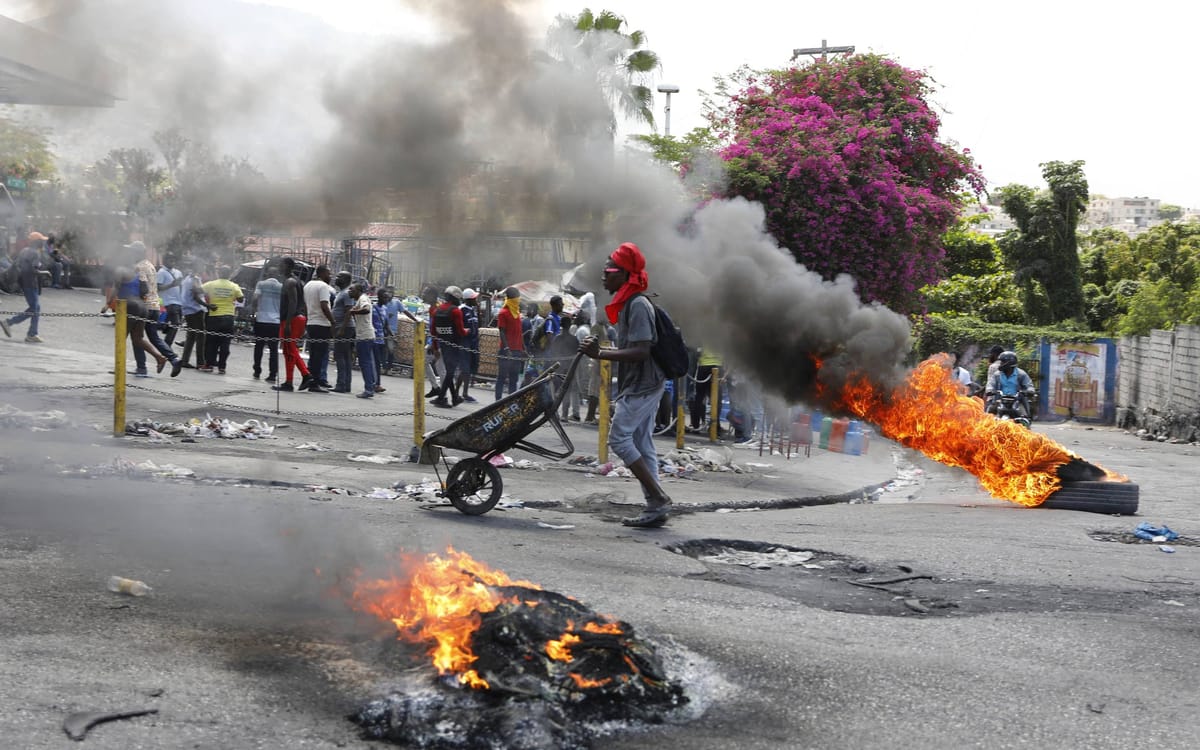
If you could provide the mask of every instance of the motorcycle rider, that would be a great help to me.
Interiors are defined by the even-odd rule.
[[[1032,380],[1025,371],[1018,367],[1018,357],[1013,351],[1005,351],[1000,354],[997,360],[999,366],[990,376],[986,391],[987,412],[994,414],[998,412],[1001,396],[1017,396],[1016,407],[1022,418],[1028,421],[1029,413],[1028,405],[1035,392]]]

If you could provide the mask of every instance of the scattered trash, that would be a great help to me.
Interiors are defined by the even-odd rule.
[[[1161,552],[1168,553],[1175,553],[1176,551],[1174,547],[1167,545],[1160,545],[1159,548]]]
[[[545,466],[543,464],[527,459],[521,459],[513,463],[512,467],[517,469],[543,471],[545,470]]]
[[[113,458],[112,463],[93,466],[87,466],[63,470],[67,474],[77,474],[85,476],[121,476],[134,478],[141,477],[186,478],[195,477],[195,472],[191,469],[170,464],[158,465],[149,460],[138,462],[122,457]]]
[[[1176,600],[1164,600],[1163,604],[1172,606],[1176,606],[1181,607],[1185,606],[1183,603]]]
[[[613,462],[608,462],[599,466],[597,470],[597,473],[603,476],[609,474],[615,468]]]
[[[400,493],[387,488],[381,488],[375,487],[372,492],[365,495],[366,498],[393,500],[400,497]]]
[[[347,460],[358,462],[362,462],[378,464],[385,464],[398,463],[404,460],[398,457],[390,455],[349,455]]]
[[[751,468],[762,469],[766,469],[773,468],[773,464],[760,463],[752,462],[748,462],[743,465]]]
[[[736,508],[720,508],[715,511],[718,513],[733,513],[746,512],[761,511],[760,507],[754,506],[756,507]]]
[[[150,715],[159,713],[157,708],[115,712],[78,712],[68,715],[63,723],[63,729],[70,738],[77,741],[83,740],[90,729],[99,724],[111,721]]]
[[[597,461],[596,457],[584,455],[579,455],[571,458],[566,462],[570,465],[575,465],[579,466],[586,465],[590,466],[592,465],[596,465]]]
[[[236,422],[223,418],[215,418],[206,414],[206,419],[192,418],[187,424],[158,422],[153,420],[139,420],[126,424],[125,434],[130,436],[153,437],[152,433],[158,433],[164,436],[181,436],[235,439],[235,438],[256,439],[272,436],[274,429],[268,423],[255,419],[249,419],[244,422]]]
[[[724,548],[715,553],[703,555],[697,558],[702,561],[736,565],[765,570],[774,567],[797,567],[813,559],[815,553],[805,550],[791,550],[783,548],[775,548],[764,551],[758,551],[728,548]]]
[[[1157,542],[1168,542],[1176,540],[1180,535],[1164,525],[1160,526],[1156,526],[1147,522],[1141,522],[1132,533],[1137,537],[1148,541]]]
[[[1097,714],[1103,714],[1106,704],[1104,703],[1092,703],[1090,702],[1086,704],[1086,708],[1090,711]]]
[[[440,483],[424,476],[420,482],[407,484],[396,483],[392,488],[414,500],[421,502],[442,504],[449,505],[449,500],[437,496],[441,489]]]
[[[296,450],[309,450],[317,452],[328,452],[334,450],[316,443],[310,443],[306,442],[296,446]]]
[[[930,612],[930,608],[923,605],[917,598],[907,598],[903,600],[904,605],[909,609],[920,614],[926,614]]]
[[[142,581],[115,576],[111,576],[107,581],[106,586],[109,591],[128,595],[136,597],[141,597],[151,593],[153,589]]]
[[[510,466],[514,463],[513,459],[501,453],[490,458],[489,461],[492,465],[498,468],[502,468]]]
[[[570,524],[558,525],[538,521],[536,525],[540,528],[555,530],[570,530],[575,528],[575,526]]]
[[[0,407],[0,427],[11,428],[26,428],[35,431],[44,431],[69,426],[71,423],[65,412],[54,410],[39,412],[27,412],[6,404]]]
[[[505,499],[506,496],[502,496],[502,499],[497,503],[496,508],[500,510],[521,509],[525,509],[524,501],[509,499]]]

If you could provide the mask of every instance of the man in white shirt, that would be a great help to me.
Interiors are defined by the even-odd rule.
[[[373,397],[378,383],[378,369],[375,364],[375,331],[372,322],[372,304],[370,298],[364,291],[362,284],[354,283],[347,290],[349,298],[355,303],[346,313],[355,318],[355,348],[360,370],[364,383],[363,393],[357,394],[358,398],[368,399]]]
[[[303,291],[304,305],[307,312],[306,332],[308,337],[309,356],[308,366],[313,382],[324,388],[331,388],[327,378],[333,321],[331,302],[336,291],[331,285],[331,271],[326,265],[320,265],[315,270],[314,277],[305,284]]]

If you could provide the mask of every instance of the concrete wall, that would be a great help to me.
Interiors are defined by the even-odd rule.
[[[1119,354],[1116,421],[1118,426],[1145,429],[1151,434],[1191,441],[1200,439],[1200,326],[1180,326],[1173,331],[1152,331],[1149,336],[1124,338],[1119,341]]]

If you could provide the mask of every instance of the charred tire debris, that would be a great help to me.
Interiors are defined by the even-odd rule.
[[[686,719],[679,713],[690,702],[682,683],[669,677],[667,665],[653,644],[637,635],[629,623],[608,621],[576,600],[551,591],[505,586],[498,591],[517,598],[481,615],[481,621],[470,642],[477,659],[471,666],[487,681],[487,689],[467,689],[452,675],[442,676],[418,689],[401,690],[371,701],[348,717],[360,726],[364,737],[435,750],[496,750],[514,748],[533,750],[588,750],[600,738],[620,731]],[[552,654],[547,644],[563,637],[564,630],[574,633],[566,652]]]
[[[919,570],[910,563],[867,561],[821,550],[745,540],[707,538],[665,545],[664,550],[694,558],[704,564],[707,570],[692,577],[713,582],[761,591],[810,607],[837,612],[883,616],[945,617],[1020,612],[1046,613],[1063,612],[1099,612],[1118,613],[1161,604],[1160,592],[1152,590],[1114,591],[1053,584],[1009,584],[992,580],[936,575]],[[813,554],[800,565],[772,565],[770,561],[779,557],[780,551]],[[1188,596],[1191,605],[1200,605],[1200,591]],[[756,554],[765,562],[760,567],[751,564]]]
[[[1046,508],[1118,515],[1136,515],[1139,504],[1139,485],[1127,482],[1097,481],[1074,481],[1063,483],[1062,487],[1047,498],[1041,506]]]

